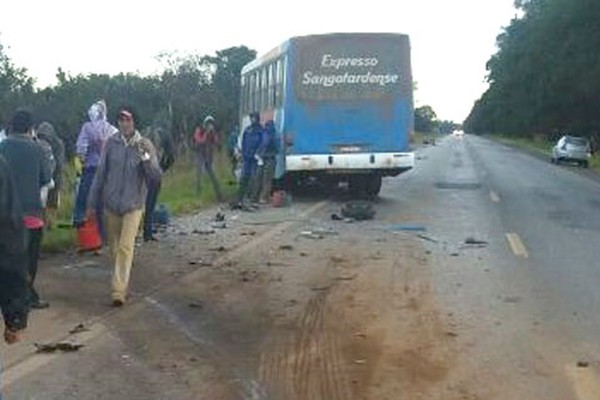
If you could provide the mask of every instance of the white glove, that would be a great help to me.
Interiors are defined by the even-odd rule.
[[[264,161],[263,160],[260,156],[256,155],[255,154],[255,158],[257,161],[258,166],[262,166],[264,165]]]

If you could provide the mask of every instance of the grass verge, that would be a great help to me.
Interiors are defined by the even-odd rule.
[[[186,156],[179,159],[169,171],[163,175],[161,192],[159,196],[158,204],[165,204],[173,215],[179,215],[197,211],[215,204],[216,198],[208,177],[204,177],[202,181],[202,189],[198,195],[196,188],[196,171],[192,156]],[[65,172],[60,208],[56,210],[49,210],[48,217],[51,222],[45,232],[42,245],[45,252],[61,252],[74,246],[76,237],[74,230],[71,226],[76,184],[76,176],[74,166],[69,165]],[[229,161],[224,154],[218,154],[215,159],[215,168],[224,198],[232,198],[237,189],[237,185],[232,174]]]

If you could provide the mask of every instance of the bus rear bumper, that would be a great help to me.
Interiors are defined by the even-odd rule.
[[[383,176],[394,176],[413,168],[415,160],[414,153],[406,152],[383,153],[380,152],[376,153],[327,154],[309,155],[286,155],[286,172],[320,172],[346,174],[361,173],[378,173]]]

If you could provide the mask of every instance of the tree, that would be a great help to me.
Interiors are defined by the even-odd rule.
[[[0,42],[0,124],[6,121],[10,118],[13,111],[20,105],[25,105],[33,93],[33,88],[34,80],[28,76],[26,69],[15,66],[12,61],[5,52],[2,44]]]
[[[436,114],[431,106],[426,105],[415,109],[414,115],[414,122],[415,130],[419,132],[426,133],[432,133],[437,125],[437,118]]]

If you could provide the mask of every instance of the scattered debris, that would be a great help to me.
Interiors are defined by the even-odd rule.
[[[358,332],[354,334],[355,337],[365,339],[367,338],[367,335],[364,333]]]
[[[198,360],[196,357],[190,357],[189,360],[191,363],[195,363],[199,361]]]
[[[339,255],[332,255],[334,256],[330,256],[330,261],[332,261],[334,263],[343,263],[348,261],[347,259]]]
[[[279,250],[290,251],[294,249],[294,247],[293,246],[288,244],[284,244],[279,246]]]
[[[344,217],[338,215],[338,214],[335,213],[331,215],[331,220],[338,221],[343,221],[344,219]]]
[[[423,225],[415,224],[393,224],[395,225],[391,225],[388,229],[392,231],[399,231],[418,232],[424,232],[428,229]]]
[[[216,230],[212,229],[194,229],[192,232],[192,234],[203,235],[207,235],[214,234]]]
[[[517,296],[507,296],[509,297],[504,297],[503,302],[506,303],[513,303],[513,304],[521,302],[522,298],[523,297]]]
[[[447,333],[446,331],[446,336],[454,338],[458,337],[458,334],[454,332],[450,331],[448,331]]]
[[[588,368],[589,366],[589,362],[585,361],[578,361],[577,363],[577,367],[580,368]]]
[[[450,254],[450,256],[455,257],[461,256],[460,255],[460,254],[456,252],[454,252]]]
[[[345,204],[342,208],[341,213],[343,217],[348,218],[352,218],[359,221],[366,220],[370,220],[374,218],[376,213],[372,202],[364,201],[353,201]]]
[[[226,252],[227,250],[227,248],[223,246],[219,246],[219,247],[209,249],[211,250],[209,251],[222,252]]]
[[[300,237],[301,236],[305,238],[319,240],[324,238],[324,236],[319,234],[316,234],[311,231],[304,231],[300,233]]]
[[[337,281],[350,281],[355,279],[358,275],[359,274],[354,274],[356,275],[345,277],[341,277],[343,276],[337,277],[334,279]]]
[[[244,236],[254,236],[258,233],[255,231],[250,231],[248,232],[243,232],[239,235]]]
[[[213,263],[211,262],[200,260],[192,260],[187,263],[190,265],[197,265],[201,267],[208,267],[213,266]]]
[[[423,240],[428,241],[434,243],[438,243],[438,240],[432,238],[426,235],[420,234],[418,234],[417,237]]]
[[[60,342],[56,343],[42,344],[35,343],[36,351],[38,353],[53,353],[58,351],[65,352],[75,352],[79,350],[85,346],[80,344],[75,344],[67,342]]]
[[[294,299],[293,299],[286,302],[285,307],[292,307],[296,305],[297,303],[298,302]]]
[[[188,307],[191,308],[197,309],[201,309],[205,306],[204,305],[202,301],[194,301],[190,303],[189,302]]]
[[[311,290],[314,291],[325,291],[329,290],[332,286],[331,283],[330,285],[318,287],[312,287]]]
[[[310,254],[303,252],[301,252],[299,255],[302,257],[306,257]]]
[[[68,332],[73,335],[84,332],[89,332],[90,330],[82,323],[80,323],[70,331]]]
[[[482,240],[475,239],[471,237],[468,237],[464,242],[464,244],[469,245],[481,246],[485,246],[489,244],[489,242]]]
[[[227,226],[226,222],[222,221],[223,222],[215,222],[211,223],[211,227],[215,229],[226,229],[227,227]]]
[[[215,222],[221,222],[225,221],[225,214],[224,214],[221,212],[217,212],[214,219]]]
[[[357,364],[362,365],[367,363],[367,360],[363,359],[357,359],[359,360],[355,360],[354,363]]]
[[[288,267],[291,265],[286,263],[281,262],[267,261],[267,263],[266,265],[270,267]]]

